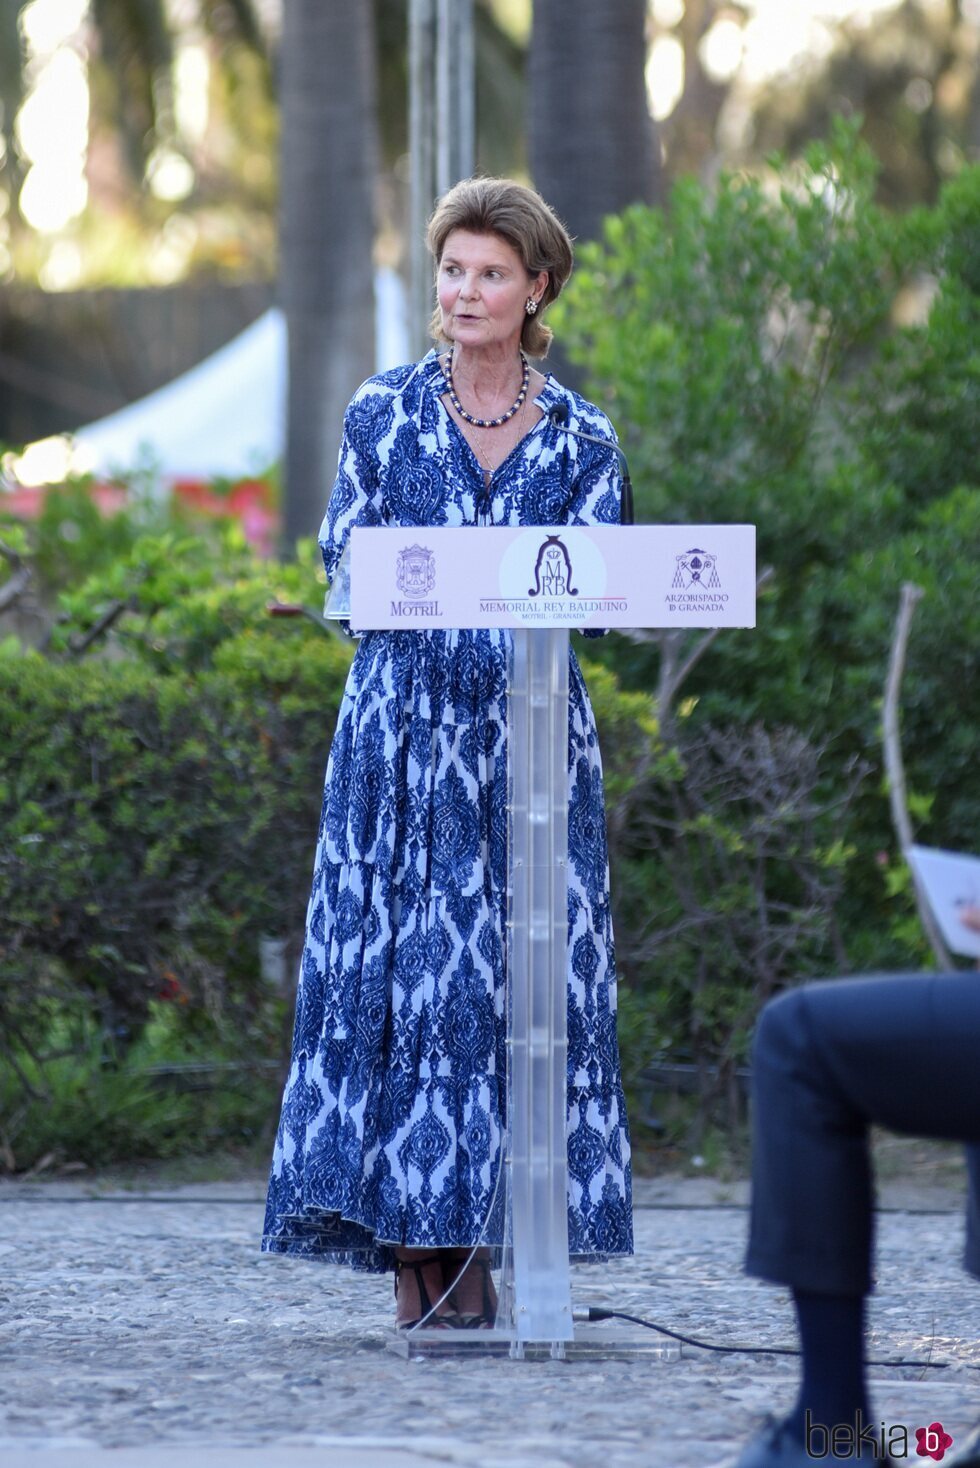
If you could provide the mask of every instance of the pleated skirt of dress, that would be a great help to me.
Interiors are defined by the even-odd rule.
[[[328,765],[298,991],[292,1054],[272,1162],[262,1249],[344,1263],[373,1273],[393,1267],[395,1245],[434,1248],[503,1242],[502,1189],[498,1182],[506,1109],[504,930],[506,906],[506,672],[509,641],[505,632],[370,632],[360,643],[351,668]],[[600,760],[594,720],[575,654],[571,654],[569,713],[569,829],[568,1128],[570,1252],[579,1259],[632,1251],[629,1145],[615,1028],[615,984]]]

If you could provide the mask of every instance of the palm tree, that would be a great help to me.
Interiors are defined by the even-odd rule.
[[[644,77],[646,0],[616,0],[615,4],[570,4],[565,0],[534,0],[528,75],[529,162],[535,183],[578,239],[597,237],[603,217],[635,202],[660,203],[662,185],[659,146],[648,110]]]
[[[25,58],[19,16],[22,6],[19,0],[0,0],[0,179],[11,192],[20,182],[15,132],[15,120],[24,96],[24,82],[23,73]]]
[[[528,123],[531,172],[536,185],[578,241],[599,237],[603,218],[635,202],[662,203],[663,185],[659,141],[648,110],[645,83],[645,0],[618,0],[613,4],[534,0],[528,71]],[[570,387],[583,388],[585,374],[569,360],[557,341],[549,354],[554,370]]]
[[[376,139],[373,29],[370,6],[341,4],[333,0],[285,0],[281,46],[280,87],[282,118],[280,296],[287,320],[289,343],[289,383],[285,464],[284,542],[287,548],[316,530],[335,468],[344,406],[358,382],[369,374],[373,361],[373,258]]]

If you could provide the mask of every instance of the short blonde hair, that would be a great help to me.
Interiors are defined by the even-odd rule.
[[[545,308],[560,294],[572,271],[573,255],[571,237],[555,213],[536,191],[511,179],[475,177],[459,182],[437,202],[427,227],[427,244],[437,268],[447,240],[454,230],[497,235],[514,248],[531,278],[547,271],[548,280],[536,315],[525,317],[521,339],[522,350],[530,357],[543,358],[547,353],[554,333],[540,319]],[[441,312],[437,306],[430,323],[431,336],[438,343],[447,341],[442,331]]]

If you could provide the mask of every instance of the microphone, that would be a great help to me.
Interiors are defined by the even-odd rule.
[[[548,414],[548,420],[552,426],[567,434],[593,443],[611,450],[615,453],[618,459],[623,480],[622,489],[620,523],[626,525],[634,523],[633,493],[628,464],[625,455],[619,446],[610,440],[588,432],[570,427],[568,421],[568,404],[560,403],[552,407]]]

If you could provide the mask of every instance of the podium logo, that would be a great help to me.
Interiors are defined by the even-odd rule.
[[[396,567],[396,583],[403,596],[401,600],[390,600],[391,617],[414,617],[418,619],[443,616],[442,610],[437,600],[428,597],[435,584],[435,555],[429,548],[414,544],[399,551]]]
[[[425,598],[435,585],[435,557],[433,551],[416,543],[399,552],[396,569],[396,583],[398,588],[406,597],[417,599]]]
[[[578,590],[573,584],[573,576],[570,555],[560,535],[549,535],[541,545],[538,551],[534,569],[534,585],[528,589],[528,596],[535,597],[543,595],[549,597],[578,596]]]
[[[676,568],[672,586],[672,590],[688,590],[692,588],[703,590],[715,590],[720,588],[721,583],[717,573],[717,558],[711,553],[698,548],[693,548],[675,557]]]
[[[498,595],[479,597],[480,617],[506,615],[519,625],[579,628],[589,625],[591,617],[602,627],[601,617],[607,613],[617,614],[617,625],[622,625],[628,606],[626,597],[606,595],[607,568],[605,555],[586,529],[571,526],[553,530],[545,526],[525,527],[509,542],[498,563],[497,576]]]
[[[675,569],[670,589],[664,598],[669,612],[712,614],[720,612],[730,598],[722,588],[716,555],[704,549],[695,547],[675,556]]]

